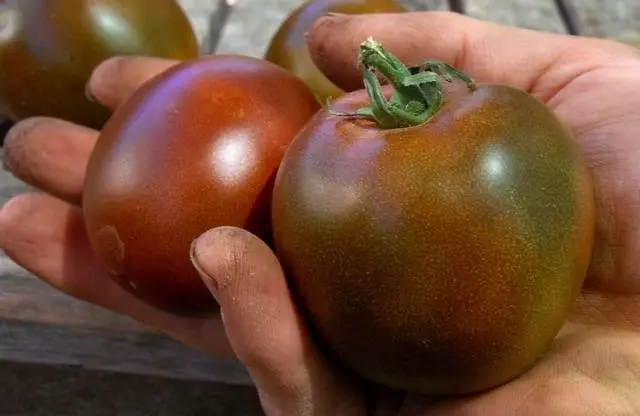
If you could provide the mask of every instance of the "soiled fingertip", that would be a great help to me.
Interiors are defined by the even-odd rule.
[[[120,56],[116,56],[107,59],[94,68],[86,85],[85,94],[90,101],[94,102],[98,102],[111,107],[110,96],[118,86],[121,75],[121,67],[125,58]]]
[[[315,45],[323,44],[321,41],[324,36],[330,35],[332,31],[336,29],[338,25],[343,25],[349,22],[353,17],[352,15],[337,13],[332,13],[330,12],[320,17],[311,25],[306,33],[306,37]]]
[[[269,273],[279,272],[278,264],[275,260],[275,256],[266,244],[256,236],[240,227],[225,226],[211,229],[201,235],[192,242],[190,253],[192,263],[215,298],[220,302],[227,288],[237,283],[244,283],[244,280]]]
[[[18,122],[12,126],[12,127],[6,134],[3,147],[4,149],[2,160],[2,165],[5,170],[14,173],[19,169],[19,165],[22,158],[22,154],[24,150],[24,142],[23,138],[28,137],[34,129],[43,124],[51,121],[51,118],[43,117],[33,117]]]

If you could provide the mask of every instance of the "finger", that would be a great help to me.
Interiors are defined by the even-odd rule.
[[[98,136],[97,131],[65,121],[51,118],[38,117],[25,120],[16,124],[7,135],[4,147],[4,165],[12,174],[26,183],[73,204],[80,204],[86,167],[89,158]]]
[[[176,65],[178,61],[152,57],[122,56],[107,59],[95,68],[88,83],[88,94],[97,101],[110,108],[115,109],[128,99],[134,92],[150,79]]]
[[[357,66],[357,50],[361,42],[371,36],[408,65],[415,65],[429,59],[444,61],[468,73],[480,82],[502,83],[545,95],[545,90],[556,89],[565,82],[586,71],[615,53],[623,51],[631,56],[638,56],[629,46],[599,39],[582,39],[578,41],[573,37],[518,28],[507,27],[450,12],[412,12],[401,14],[331,15],[319,19],[309,31],[308,42],[315,64],[337,85],[349,91],[362,88],[362,75]],[[571,66],[562,68],[555,64],[574,61]]]
[[[179,317],[158,310],[142,302],[111,280],[92,253],[85,233],[80,209],[50,196],[43,194],[26,194],[12,198],[0,211],[0,248],[13,261],[55,288],[71,296],[131,317],[149,326],[160,329],[197,348],[218,355],[232,355],[220,319],[199,320]]]
[[[347,379],[333,370],[313,344],[291,298],[282,270],[275,256],[265,243],[246,231],[231,227],[221,227],[205,233],[194,242],[192,249],[192,258],[203,279],[221,305],[222,318],[231,344],[237,356],[247,367],[258,388],[263,405],[268,414],[298,415],[327,414],[352,415],[364,407],[360,397]]]

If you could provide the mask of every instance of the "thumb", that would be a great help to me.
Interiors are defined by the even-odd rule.
[[[441,60],[467,72],[479,82],[499,83],[506,84],[540,95],[551,95],[580,74],[589,71],[623,49],[630,53],[631,47],[600,39],[583,38],[503,26],[451,12],[411,12],[400,14],[339,15],[329,15],[318,19],[308,33],[308,45],[315,63],[335,84],[348,91],[362,88],[362,75],[357,66],[357,50],[361,42],[371,36],[408,65],[416,65],[427,60]]]
[[[277,258],[264,242],[247,231],[233,227],[220,227],[208,231],[195,240],[192,246],[192,261],[210,290],[220,305],[222,318],[228,338],[237,357],[247,368],[257,387],[263,407],[268,415],[305,415],[326,414],[355,415],[360,408],[360,396],[347,378],[335,371],[312,343],[307,330],[291,298],[283,272]]]

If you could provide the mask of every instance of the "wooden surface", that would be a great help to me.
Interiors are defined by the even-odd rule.
[[[573,20],[578,34],[589,36],[613,38],[640,46],[640,1],[636,0],[561,0],[568,14],[568,19]]]
[[[465,0],[465,13],[471,16],[507,25],[523,27],[543,31],[559,33],[566,33],[566,27],[562,19],[556,4],[554,0],[505,0],[501,1],[491,0]]]
[[[40,405],[32,411],[15,411],[11,401],[0,399],[0,415],[81,414],[121,414],[109,407],[123,392],[109,386],[127,378],[122,384],[134,389],[138,379],[142,387],[165,381],[148,381],[172,379],[176,390],[158,387],[161,396],[172,396],[178,403],[183,391],[199,391],[202,382],[217,386],[221,383],[237,385],[239,390],[223,390],[235,400],[247,401],[246,397],[254,397],[250,380],[240,364],[204,356],[126,318],[76,300],[53,290],[0,254],[0,368],[5,377],[0,379],[0,391],[37,373],[35,368],[52,379],[44,390],[51,399],[49,403],[28,387],[10,397],[25,403],[40,400]],[[607,37],[640,44],[640,0],[451,0],[406,0],[407,5],[414,10],[447,9],[451,3],[471,16],[500,23],[559,33],[576,33],[590,36]],[[204,52],[210,52],[212,45],[217,45],[217,51],[262,56],[272,33],[290,10],[299,4],[300,0],[239,0],[231,10],[219,9],[222,0],[181,0],[190,17]],[[56,400],[57,394],[67,394],[65,401],[80,396],[77,408],[82,410],[87,394],[104,394],[102,409],[94,402],[91,411],[76,413],[72,410],[46,413],[47,406]],[[4,171],[0,171],[0,204],[4,204],[12,195],[27,191],[27,187]],[[169,414],[151,410],[153,395],[134,395],[141,400],[135,410],[121,410],[126,415]],[[225,412],[210,411],[206,414],[248,414],[229,407]],[[82,391],[82,385],[92,383],[96,392]],[[209,22],[217,22],[217,30],[209,31]],[[216,390],[212,387],[211,400],[217,401]],[[7,381],[11,374],[18,374],[13,382]],[[54,379],[60,380],[56,388]]]
[[[253,388],[187,380],[172,380],[155,377],[145,377],[88,370],[71,366],[48,367],[0,361],[0,415],[5,416],[232,416],[256,416],[263,415]]]

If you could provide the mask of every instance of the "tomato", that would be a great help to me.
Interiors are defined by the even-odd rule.
[[[178,65],[149,82],[115,113],[105,126],[88,164],[83,197],[83,208],[87,232],[93,250],[117,282],[139,298],[162,309],[186,315],[208,314],[217,312],[216,304],[191,265],[189,254],[191,241],[210,228],[225,225],[243,227],[270,243],[270,197],[276,170],[289,142],[319,107],[312,94],[299,79],[277,66],[255,58],[221,55],[191,60]]]
[[[307,47],[305,35],[315,21],[329,12],[348,14],[391,13],[405,12],[406,8],[396,1],[392,0],[308,0],[292,12],[280,26],[271,40],[264,58],[287,69],[302,79],[314,93],[319,101],[323,104],[328,100],[341,96],[344,92],[324,76],[320,70],[314,64]]]
[[[141,0],[0,0],[0,114],[15,120],[36,116],[52,116],[99,129],[109,116],[109,111],[99,104],[91,102],[86,98],[85,87],[94,68],[105,59],[118,55],[142,55],[181,60],[196,57],[198,53],[198,44],[189,21],[178,3],[173,0],[150,1]]]
[[[365,378],[395,388],[427,394],[469,394],[497,386],[529,369],[544,353],[564,321],[583,283],[593,247],[595,206],[590,178],[575,140],[549,108],[526,92],[503,85],[476,85],[467,75],[436,61],[410,71],[372,39],[360,47],[368,93],[349,93],[315,116],[298,135],[285,154],[275,182],[272,207],[272,227],[278,256],[315,334],[327,353]],[[388,104],[376,94],[382,91],[375,75],[379,72],[389,80],[397,94]],[[416,86],[405,81],[425,77]]]

